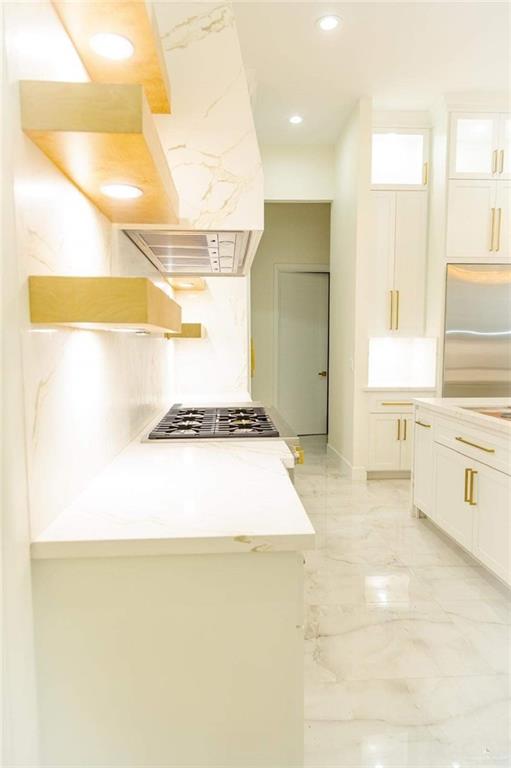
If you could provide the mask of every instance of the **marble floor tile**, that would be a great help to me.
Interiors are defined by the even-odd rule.
[[[305,766],[314,768],[511,768],[510,674],[511,670],[511,593],[430,522],[411,516],[409,480],[374,480],[354,483],[340,472],[321,437],[302,439],[307,461],[296,470],[296,487],[318,535],[317,550],[305,553],[305,599],[306,603],[305,646]]]

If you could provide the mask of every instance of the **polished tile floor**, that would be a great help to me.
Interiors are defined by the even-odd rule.
[[[342,476],[327,454],[324,437],[302,438],[307,462],[296,470],[296,487],[318,534],[318,550],[306,553],[305,764],[308,768],[498,768],[511,765],[510,671],[511,603],[507,591],[427,521],[410,516],[409,480],[377,480],[357,484]]]

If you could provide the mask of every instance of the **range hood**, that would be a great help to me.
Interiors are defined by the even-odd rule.
[[[204,276],[210,275],[239,276],[247,273],[251,265],[261,234],[253,231],[211,231],[159,229],[144,229],[126,230],[124,232],[149,260],[165,277],[189,275]]]
[[[177,192],[179,210],[177,223],[119,225],[125,234],[164,276],[239,276],[248,274],[264,227],[264,196],[262,164],[253,118],[250,96],[238,38],[232,4],[152,2],[172,92],[172,114],[153,115],[158,134]]]

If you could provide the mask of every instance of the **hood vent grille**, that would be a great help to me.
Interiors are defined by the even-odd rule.
[[[241,275],[245,273],[245,264],[250,245],[251,233],[242,231],[202,232],[192,231],[152,230],[124,230],[126,234],[160,272],[166,276],[193,275]]]

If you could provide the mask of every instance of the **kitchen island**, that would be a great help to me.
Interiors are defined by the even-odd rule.
[[[314,531],[287,474],[295,460],[284,441],[251,440],[147,445],[138,438],[32,543],[34,606],[43,766],[236,766],[298,766],[303,757],[303,551],[314,546]]]
[[[505,583],[511,584],[511,421],[498,414],[511,410],[509,399],[485,398],[421,398],[415,400],[415,430],[412,484],[413,504],[416,512],[424,514]]]

